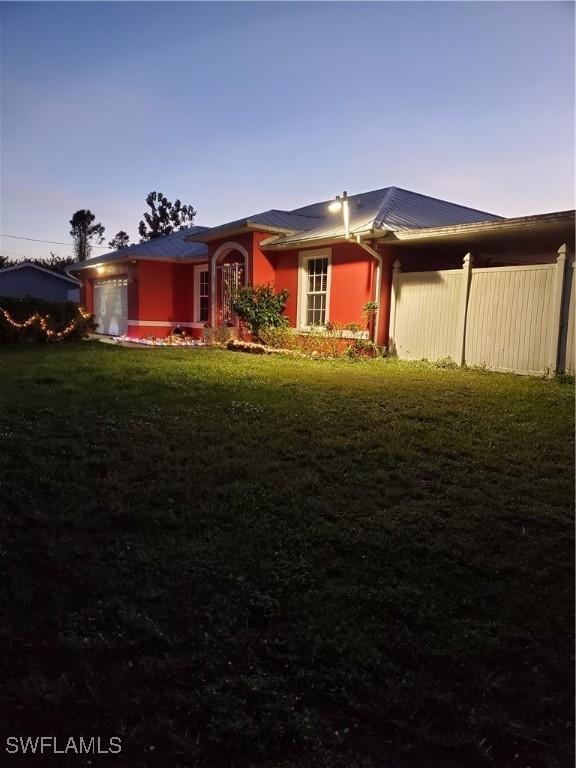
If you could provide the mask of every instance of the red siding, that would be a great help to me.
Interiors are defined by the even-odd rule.
[[[332,255],[329,318],[331,322],[346,324],[351,323],[365,324],[362,314],[365,303],[373,299],[375,266],[375,260],[359,246],[351,243],[344,243],[330,247]],[[276,278],[275,282],[277,291],[287,287],[290,292],[285,313],[292,326],[296,326],[297,320],[298,282],[298,268],[300,249],[291,251],[274,253],[273,257],[276,268]],[[315,249],[304,249],[309,252]],[[325,246],[318,250],[326,250]]]
[[[126,274],[128,278],[128,316],[131,321],[148,321],[147,325],[130,325],[129,334],[135,336],[166,335],[176,323],[194,323],[194,263],[169,263],[158,261],[139,261],[135,263],[110,265],[98,272],[94,269],[82,272],[82,298],[88,309],[93,310],[92,283],[94,279]],[[368,253],[354,243],[340,243],[331,247],[332,255],[329,318],[334,323],[365,323],[361,313],[365,303],[373,299],[376,262]],[[265,252],[258,246],[269,234],[250,232],[209,243],[209,270],[212,268],[211,257],[224,242],[238,243],[249,252],[248,269],[250,281],[254,284],[273,283],[277,291],[287,287],[290,293],[285,313],[292,327],[297,323],[298,263],[300,250],[310,251],[315,249],[297,249],[285,252]],[[420,254],[382,247],[383,268],[378,344],[387,344],[391,287],[392,262],[400,255],[404,262],[420,263]],[[199,337],[203,329],[187,327],[185,331]],[[432,259],[437,269],[437,259]]]
[[[252,243],[252,263],[250,273],[252,276],[251,281],[253,285],[258,285],[270,283],[274,284],[276,280],[276,276],[274,266],[270,257],[260,249],[259,245],[261,241],[270,237],[270,233],[254,233]]]
[[[174,264],[173,273],[174,313],[177,321],[182,322],[193,322],[194,318],[194,264]]]
[[[139,315],[128,319],[144,321],[175,321],[174,310],[174,296],[175,290],[173,274],[173,264],[161,262],[141,261],[139,265]]]
[[[276,290],[279,291],[285,288],[290,292],[284,313],[288,319],[291,326],[295,327],[297,323],[297,303],[298,281],[298,251],[285,252],[275,253],[272,257],[275,262],[275,272],[276,276],[275,283]]]
[[[130,325],[129,334],[136,337],[143,337],[151,335],[166,336],[177,323],[182,324],[186,332],[196,337],[201,336],[201,328],[190,328],[183,324],[194,323],[194,268],[198,264],[190,263],[181,264],[152,261],[139,261],[139,305],[137,315],[130,314],[129,320],[150,321],[145,325]],[[162,323],[165,325],[157,325],[153,323]]]
[[[113,264],[102,267],[99,272],[95,269],[85,270],[79,274],[82,284],[81,293],[82,301],[89,310],[93,312],[93,280],[123,275],[128,276],[128,321],[151,321],[146,325],[129,325],[128,335],[141,338],[149,335],[166,336],[176,323],[191,323],[194,319],[194,264],[189,263],[183,264],[154,261],[139,261],[135,264]],[[184,328],[191,335],[200,336],[201,329]],[[165,325],[154,325],[155,321]]]
[[[244,248],[249,254],[247,266],[251,284],[260,284],[274,282],[275,277],[273,264],[270,259],[271,258],[258,247],[261,241],[270,237],[270,233],[256,232],[250,232],[226,237],[208,243],[209,259],[211,265],[213,255],[223,244],[228,242],[232,244],[236,243]]]
[[[330,321],[340,323],[355,323],[364,324],[362,313],[364,305],[374,297],[374,269],[376,262],[366,251],[354,244],[347,243],[332,247],[332,270],[330,300]]]

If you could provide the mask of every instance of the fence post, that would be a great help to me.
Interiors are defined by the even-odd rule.
[[[562,310],[564,290],[564,283],[566,268],[566,261],[567,247],[564,243],[558,250],[558,253],[553,288],[553,295],[548,361],[548,375],[551,377],[556,374],[558,367],[558,362],[562,330]]]
[[[461,289],[456,336],[456,355],[455,362],[460,366],[465,365],[465,351],[466,329],[468,302],[471,282],[473,262],[473,257],[471,253],[467,253],[463,260]]]
[[[389,347],[389,354],[396,354],[396,314],[399,291],[399,287],[401,272],[401,264],[400,260],[396,259],[393,264],[392,273],[392,284],[390,310],[389,333],[389,339],[388,343]]]

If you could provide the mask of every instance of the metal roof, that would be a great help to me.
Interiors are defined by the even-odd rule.
[[[462,224],[483,221],[493,221],[503,218],[493,214],[399,188],[391,187],[384,198],[382,207],[375,221],[375,227],[395,230],[410,229],[416,229],[424,227]]]
[[[530,232],[548,227],[563,228],[572,243],[574,239],[574,230],[576,222],[576,213],[573,209],[564,211],[507,218],[501,218],[477,222],[464,222],[460,224],[439,226],[408,230],[399,230],[395,232],[395,238],[399,241],[411,241],[415,240],[457,236],[465,236],[506,232],[511,230],[517,233],[522,229]]]
[[[245,230],[253,230],[282,234],[290,234],[298,231],[302,231],[322,221],[319,217],[276,209],[270,210],[212,227],[207,231],[187,237],[189,241],[204,242],[222,237],[229,233]]]
[[[256,224],[260,224],[265,227],[271,226],[288,231],[292,231],[305,229],[317,222],[318,217],[308,214],[302,214],[274,209],[249,217],[248,222]]]
[[[332,199],[288,211],[272,209],[210,228],[197,226],[180,230],[172,234],[137,244],[75,264],[69,270],[75,271],[112,261],[135,259],[166,260],[172,261],[205,259],[207,254],[206,242],[240,231],[261,231],[270,233],[271,237],[264,242],[265,246],[282,246],[310,241],[342,238],[345,234],[342,216],[328,211]],[[488,221],[502,220],[500,216],[395,187],[387,187],[348,197],[350,217],[350,233],[355,234],[376,230],[402,231]]]
[[[174,233],[133,245],[79,262],[70,267],[71,272],[113,261],[134,259],[179,261],[198,260],[205,259],[207,255],[207,248],[202,242],[188,242],[184,239],[191,235],[197,234],[209,228],[199,226],[195,226],[181,229]]]
[[[374,229],[385,229],[393,231],[433,226],[442,226],[501,219],[501,217],[482,211],[395,187],[390,187],[349,196],[350,232],[356,234]],[[341,214],[333,214],[327,209],[332,201],[325,201],[297,209],[291,213],[315,217],[311,226],[287,236],[270,239],[267,244],[272,245],[302,242],[309,240],[343,237],[345,233]]]

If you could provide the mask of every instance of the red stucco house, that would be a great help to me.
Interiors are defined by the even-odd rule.
[[[205,325],[238,324],[229,304],[230,291],[237,285],[273,283],[278,291],[286,287],[291,292],[285,311],[291,325],[302,331],[331,322],[359,324],[365,302],[376,301],[379,308],[373,336],[378,345],[387,345],[393,262],[398,258],[404,271],[460,267],[465,254],[473,251],[476,264],[488,266],[553,261],[559,245],[572,237],[573,211],[509,219],[398,188],[390,187],[348,197],[349,222],[344,219],[341,211],[332,212],[330,200],[289,211],[275,209],[210,228],[197,226],[78,263],[73,268],[82,282],[81,301],[94,313],[101,333],[137,337],[164,336],[177,324],[194,336],[200,336]]]

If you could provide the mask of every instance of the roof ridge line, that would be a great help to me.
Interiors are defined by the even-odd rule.
[[[447,200],[443,198],[440,198],[411,190],[405,188],[395,187],[396,190],[428,199],[462,208],[467,210],[474,211],[499,218],[506,218],[496,214],[470,206],[464,205]]]
[[[385,194],[376,216],[374,217],[373,224],[376,227],[381,226],[384,221],[385,221],[386,213],[389,209],[391,202],[398,190],[398,188],[394,186],[390,186],[387,190]]]

